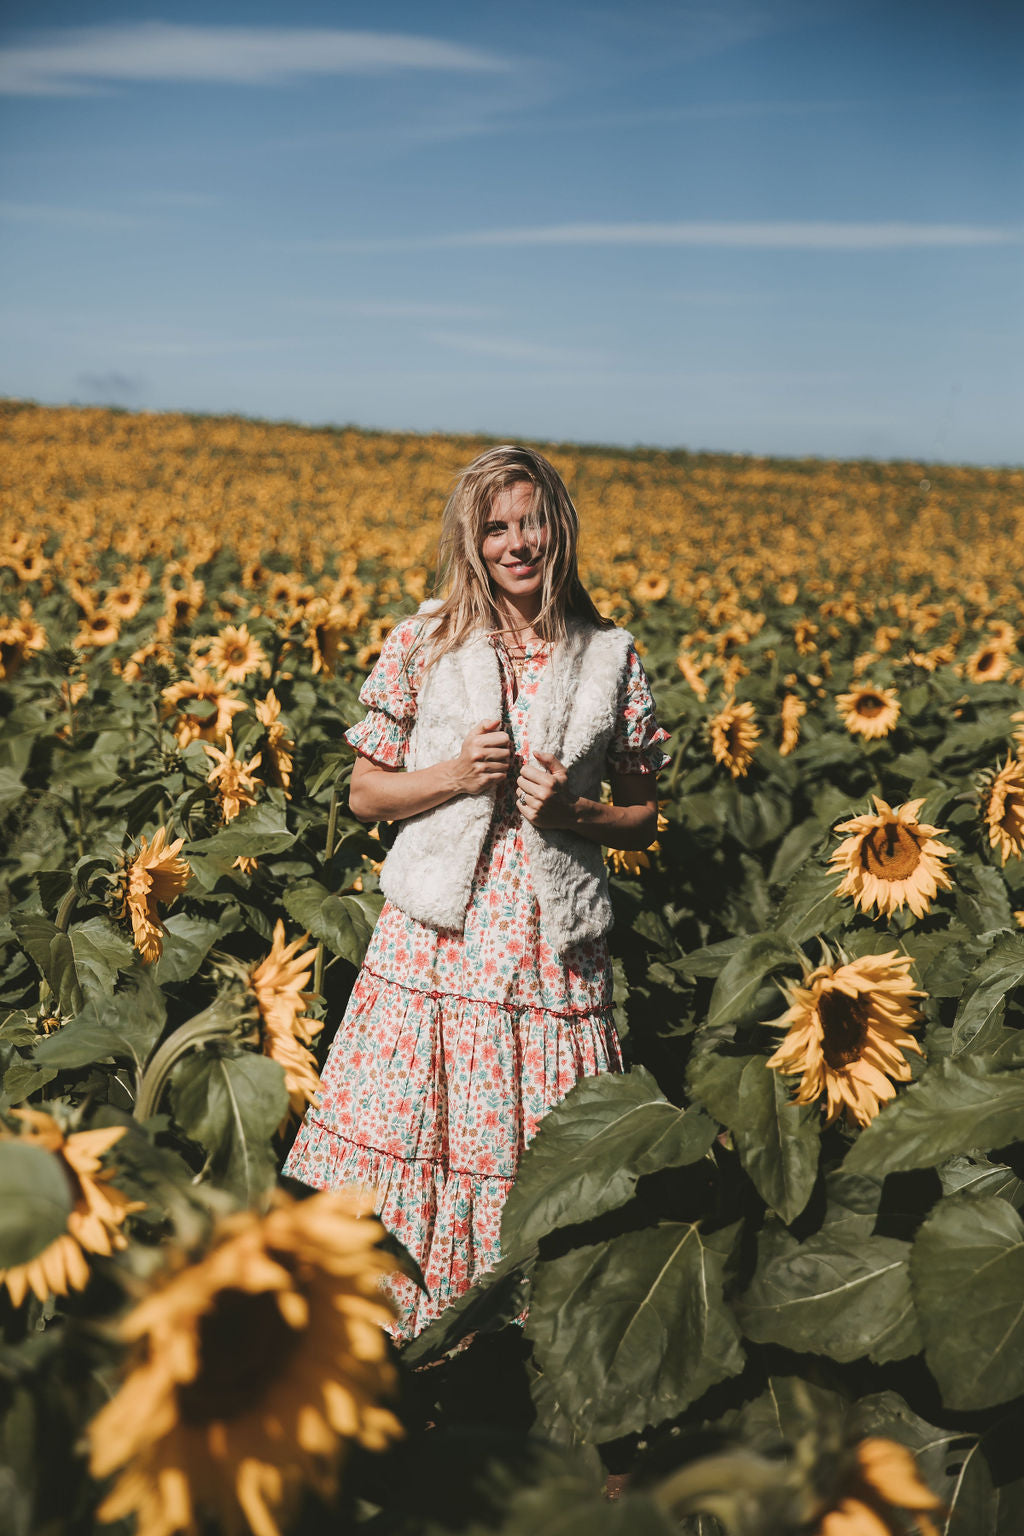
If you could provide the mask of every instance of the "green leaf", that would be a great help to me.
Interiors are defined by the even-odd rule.
[[[959,1411],[988,1408],[1024,1393],[1024,1222],[1006,1201],[996,1197],[983,1199],[943,1199],[916,1235],[911,1262],[913,1286],[924,1339],[926,1360],[941,1389],[945,1406]]]
[[[988,1024],[1001,1022],[1006,993],[1024,982],[1024,933],[1007,933],[999,936],[988,954],[970,976],[960,1001],[953,1027],[953,1057],[969,1049]]]
[[[747,1014],[765,976],[785,965],[800,964],[803,958],[801,950],[789,937],[773,932],[753,934],[728,960],[715,985],[710,1001],[707,1025],[710,1030],[718,1030],[737,1022]]]
[[[759,1056],[748,1061],[740,1075],[736,1121],[729,1125],[740,1161],[766,1204],[789,1224],[807,1207],[817,1176],[820,1133],[820,1112],[817,1105],[799,1105],[792,1102],[790,1085]]]
[[[22,781],[21,772],[9,766],[0,765],[0,815],[6,816],[13,807],[26,794],[26,787]]]
[[[545,1116],[522,1160],[502,1215],[501,1242],[503,1253],[519,1253],[556,1228],[577,1224],[626,1204],[642,1175],[695,1162],[704,1156],[715,1138],[715,1125],[697,1109],[680,1110],[664,1098],[651,1074],[639,1066],[627,1074],[605,1074],[580,1080],[561,1103]]]
[[[185,854],[210,855],[233,859],[239,855],[256,856],[279,852],[291,847],[295,841],[296,834],[288,830],[285,811],[271,800],[265,800],[245,809],[231,822],[210,837],[187,844]]]
[[[15,1061],[7,1070],[3,1078],[3,1096],[10,1105],[22,1104],[32,1094],[55,1078],[59,1069],[55,1067],[40,1067],[29,1061]]]
[[[271,1138],[288,1112],[289,1102],[282,1068],[268,1057],[247,1050],[234,1057],[197,1050],[179,1060],[171,1079],[171,1102],[174,1119],[183,1132],[206,1150],[211,1172],[217,1183],[248,1205],[258,1201],[276,1180],[278,1158]]]
[[[752,1283],[736,1307],[744,1331],[752,1340],[823,1355],[844,1363],[866,1355],[878,1364],[907,1357],[920,1349],[908,1271],[909,1245],[895,1239],[872,1235],[874,1215],[856,1215],[827,1226],[802,1242],[780,1227],[767,1227],[760,1240],[758,1266]]]
[[[543,1373],[555,1383],[560,1408],[576,1431],[594,1442],[609,1440],[677,1415],[711,1386],[742,1371],[745,1358],[734,1319],[722,1296],[723,1271],[738,1232],[738,1225],[709,1234],[691,1223],[667,1223],[592,1246],[582,1247],[536,1267],[526,1328]]]
[[[74,924],[69,932],[77,974],[86,999],[106,996],[112,993],[116,977],[132,965],[135,955],[134,945],[125,935],[121,934],[107,918],[96,916],[81,923]]]
[[[110,998],[92,998],[77,1016],[56,1033],[40,1041],[35,1048],[34,1059],[39,1064],[63,1069],[80,1067],[110,1059],[130,1061],[139,1073],[160,1036],[167,1015],[164,1000],[150,972],[140,972],[126,979],[125,987]]]
[[[771,885],[783,884],[792,877],[823,839],[823,829],[817,817],[811,817],[791,828],[782,840],[774,858],[768,878]]]
[[[853,910],[848,901],[836,897],[835,892],[842,876],[835,868],[808,862],[798,870],[784,892],[775,919],[775,930],[799,945],[817,935],[832,933]]]
[[[383,897],[375,893],[347,893],[340,896],[332,895],[318,880],[304,879],[289,887],[284,894],[284,905],[289,914],[316,939],[324,943],[330,951],[358,967],[361,963],[383,904]]]
[[[504,1256],[496,1266],[478,1279],[476,1283],[445,1308],[443,1313],[416,1336],[402,1351],[403,1364],[418,1367],[440,1359],[451,1353],[464,1340],[472,1335],[497,1331],[524,1312],[528,1303],[530,1278],[534,1263],[534,1255],[512,1255]]]
[[[217,920],[177,912],[166,919],[162,953],[154,969],[156,982],[162,986],[183,982],[195,975],[209,951],[218,940],[241,925],[241,915],[234,906],[226,908]]]
[[[719,976],[730,958],[739,950],[746,941],[741,935],[691,952],[672,964],[684,976],[692,980],[703,977],[713,978]]]
[[[863,1130],[844,1161],[846,1171],[883,1176],[887,1173],[932,1166],[977,1148],[999,1147],[1024,1138],[1024,1071],[996,1071],[985,1058],[964,1055],[956,1060],[946,1058],[930,1066],[921,1078],[883,1108],[867,1128]]]
[[[973,856],[965,856],[956,862],[955,899],[958,916],[971,932],[978,935],[1001,929],[1013,929],[1014,922],[1004,879],[996,869]]]
[[[51,989],[60,1013],[75,1014],[82,1006],[83,996],[76,969],[73,948],[68,934],[58,929],[52,921],[41,914],[18,911],[11,914],[11,923],[21,946],[38,967]]]
[[[72,1188],[59,1159],[44,1148],[14,1139],[0,1141],[0,1270],[29,1262],[66,1231],[73,1204]]]

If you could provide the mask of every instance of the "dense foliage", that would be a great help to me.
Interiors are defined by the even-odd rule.
[[[584,517],[583,574],[600,606],[637,635],[671,741],[658,846],[648,855],[611,855],[617,1015],[631,1071],[582,1082],[543,1123],[504,1212],[502,1264],[393,1362],[385,1356],[377,1275],[404,1258],[351,1196],[331,1206],[274,1189],[290,1131],[309,1099],[378,911],[381,840],[348,814],[346,725],[359,718],[358,687],[390,627],[424,597],[445,487],[482,442],[318,431],[239,421],[49,410],[8,403],[0,418],[7,453],[0,567],[0,813],[3,817],[0,1014],[0,1441],[12,1531],[173,1531],[206,1514],[226,1530],[506,1531],[810,1533],[929,1532],[1009,1536],[1024,1528],[1024,1487],[1015,1450],[1024,1427],[1024,606],[1024,473],[934,466],[791,462],[547,445]],[[602,1500],[604,1474],[631,1468],[634,1481],[619,1503]]]

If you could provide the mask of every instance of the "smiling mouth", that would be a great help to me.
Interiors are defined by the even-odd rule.
[[[535,570],[539,562],[535,560],[528,562],[515,562],[507,564],[504,568],[509,571],[515,573],[523,573]]]

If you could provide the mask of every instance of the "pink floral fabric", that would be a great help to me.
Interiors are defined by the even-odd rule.
[[[420,925],[386,902],[324,1068],[320,1103],[308,1112],[283,1171],[315,1188],[331,1188],[355,1181],[376,1187],[379,1216],[419,1262],[429,1293],[400,1278],[391,1285],[400,1314],[393,1333],[400,1342],[413,1337],[500,1259],[500,1217],[520,1157],[542,1118],[581,1077],[622,1068],[611,1012],[611,973],[605,940],[585,942],[559,955],[542,934],[513,791],[517,773],[529,750],[529,709],[547,662],[544,646],[533,645],[519,685],[503,659],[504,727],[511,735],[514,759],[477,866],[463,933]],[[418,622],[407,619],[392,632],[360,696],[369,713],[346,734],[357,750],[383,766],[401,767],[415,712],[415,695],[424,655],[413,648]],[[644,668],[631,648],[622,715],[608,764],[621,772],[657,772],[666,760]]]

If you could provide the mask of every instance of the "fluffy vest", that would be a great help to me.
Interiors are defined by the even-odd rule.
[[[619,628],[601,630],[580,621],[570,621],[566,641],[554,647],[529,708],[529,748],[553,754],[566,766],[570,793],[598,800],[609,748],[623,700],[631,635]],[[461,796],[404,821],[379,876],[382,892],[412,918],[433,928],[462,930],[477,864],[492,820],[497,790]],[[478,634],[428,668],[417,701],[417,714],[407,750],[406,767],[414,771],[458,756],[467,733],[482,720],[502,716],[502,686],[499,660],[487,636]],[[537,829],[524,819],[522,832],[545,937],[558,952],[605,933],[612,924],[612,912],[601,845],[562,829]]]

